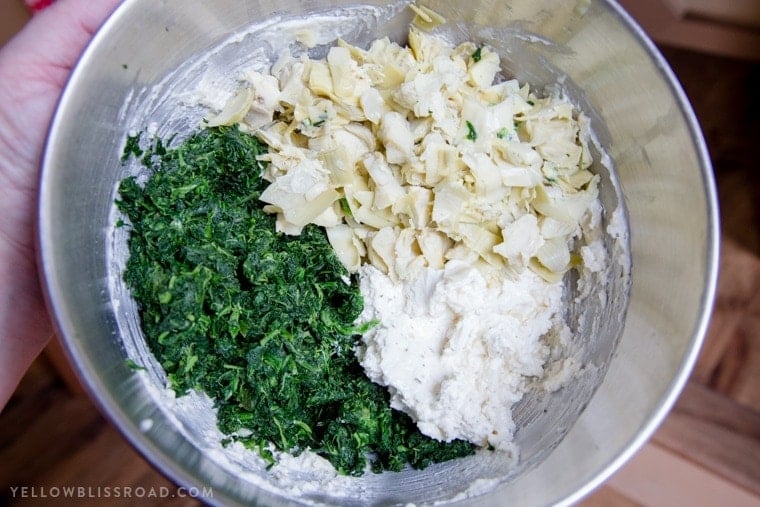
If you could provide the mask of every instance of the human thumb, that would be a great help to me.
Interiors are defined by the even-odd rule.
[[[121,0],[59,0],[51,3],[50,0],[25,0],[32,10],[38,11],[19,34],[8,42],[7,53],[25,61],[14,62],[11,55],[9,64],[22,63],[24,67],[37,69],[41,67],[52,70],[46,77],[51,79],[51,84],[63,86],[72,68],[89,41],[102,23]]]

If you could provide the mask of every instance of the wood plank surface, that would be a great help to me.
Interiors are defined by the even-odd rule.
[[[674,409],[652,439],[658,446],[699,465],[707,471],[712,473],[747,490],[760,498],[760,413],[748,408],[733,400],[697,383],[688,384]]]
[[[71,392],[46,357],[42,356],[33,364],[14,395],[0,416],[0,505],[46,506],[50,505],[73,506],[111,506],[144,505],[189,507],[201,504],[199,500],[187,496],[143,459],[126,441],[117,430],[102,417],[87,396]],[[66,488],[71,492],[71,496],[64,496]],[[154,491],[156,497],[147,497]]]
[[[730,57],[736,57],[760,60],[760,31],[756,25],[757,15],[757,2],[752,0],[738,2],[722,0],[708,0],[713,8],[690,9],[688,4],[692,0],[619,0],[620,4],[637,20],[651,37],[660,42],[671,46],[697,50]],[[742,11],[746,4],[747,10]],[[735,3],[742,4],[734,7]],[[703,4],[708,2],[699,1]]]
[[[627,465],[623,473],[613,476],[609,482],[611,488],[631,501],[648,506],[674,506],[707,507],[725,506],[738,507],[757,507],[760,498],[710,472],[691,461],[668,451],[655,444],[651,444],[644,447]]]

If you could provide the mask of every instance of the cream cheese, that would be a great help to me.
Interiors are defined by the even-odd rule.
[[[361,320],[378,319],[381,323],[364,336],[357,354],[369,378],[389,389],[392,407],[411,415],[424,435],[443,441],[463,439],[481,446],[491,446],[500,450],[516,452],[512,442],[515,427],[509,408],[523,397],[531,379],[542,376],[551,348],[541,339],[562,320],[557,318],[562,309],[562,283],[549,283],[528,269],[495,285],[489,285],[478,269],[466,262],[451,259],[442,269],[426,268],[417,279],[402,282],[396,281],[369,264],[360,269],[361,288],[366,304]]]

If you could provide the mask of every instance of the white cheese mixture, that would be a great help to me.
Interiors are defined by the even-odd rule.
[[[561,308],[562,284],[546,282],[530,270],[523,271],[515,280],[506,279],[499,285],[489,286],[478,270],[463,261],[450,261],[441,269],[427,269],[413,281],[396,283],[376,268],[367,264],[360,270],[362,292],[365,298],[364,320],[378,319],[380,324],[364,336],[358,355],[367,374],[375,382],[388,387],[392,406],[413,416],[422,433],[439,440],[463,439],[482,446],[489,445],[500,450],[513,451],[512,437],[515,428],[509,408],[523,397],[529,377],[542,377],[550,349],[541,339],[557,322],[557,313]]]

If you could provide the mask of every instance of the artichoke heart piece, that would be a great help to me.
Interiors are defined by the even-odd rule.
[[[337,41],[338,46],[344,48],[348,50],[352,58],[359,63],[365,63],[368,59],[368,52],[355,46],[350,44],[340,37]]]
[[[308,69],[308,88],[316,95],[326,97],[330,97],[333,93],[333,83],[329,68],[324,62],[314,61],[309,61],[307,69]]]
[[[324,150],[319,153],[319,157],[327,170],[329,171],[331,184],[336,187],[344,186],[353,183],[354,163],[344,146],[337,146],[328,150]]]
[[[370,206],[360,206],[353,212],[353,216],[357,223],[366,225],[378,229],[395,226],[398,222],[398,219],[390,211],[390,209],[378,210]]]
[[[502,232],[503,241],[495,246],[492,250],[506,259],[512,268],[524,268],[544,244],[536,217],[531,214],[525,214],[506,226]]]
[[[597,198],[598,194],[597,184],[600,176],[596,175],[588,184],[587,189],[573,194],[563,193],[555,189],[550,188],[540,185],[536,187],[536,197],[532,202],[533,207],[540,213],[545,216],[564,222],[571,224],[578,224],[582,217],[586,212],[590,204]]]
[[[570,262],[570,253],[566,241],[562,238],[553,238],[555,239],[546,240],[536,253],[536,257],[542,265],[551,271],[557,273],[563,273],[568,269]]]
[[[406,191],[400,182],[400,179],[390,166],[380,154],[376,152],[366,156],[363,161],[363,164],[375,184],[375,198],[373,204],[374,207],[379,210],[387,208],[391,206],[406,195]]]
[[[312,223],[330,207],[341,196],[335,190],[331,189],[326,190],[311,200],[307,200],[303,194],[287,192],[270,185],[261,196],[261,200],[272,204],[274,210],[283,216],[286,222],[300,228],[310,223]]]
[[[353,82],[353,77],[351,74],[350,64],[352,61],[349,51],[343,47],[332,47],[328,53],[327,58],[327,62],[332,80],[334,94],[339,97],[347,97],[351,94]]]
[[[208,126],[212,127],[232,125],[241,121],[250,109],[254,99],[254,91],[249,87],[243,87],[238,89],[226,103],[224,107],[219,113],[208,120]]]
[[[418,232],[417,237],[417,243],[429,267],[436,269],[440,269],[444,268],[445,256],[448,250],[453,246],[453,242],[448,236],[441,232],[426,228]]]
[[[433,194],[430,189],[418,186],[409,186],[407,191],[404,196],[394,202],[391,209],[394,214],[401,215],[408,217],[410,227],[414,229],[424,229],[429,224],[431,217],[431,211],[433,199]]]
[[[538,260],[534,258],[529,262],[529,268],[547,282],[550,283],[558,283],[562,281],[564,273],[557,273],[550,270],[541,264]]]
[[[493,250],[499,241],[499,236],[489,231],[483,224],[463,222],[456,226],[457,233],[460,234],[465,245],[475,252],[484,260],[488,263],[494,265],[503,265],[503,261],[499,256],[494,254]]]
[[[472,196],[464,187],[461,183],[448,181],[436,186],[434,190],[434,195],[432,215],[432,220],[437,223],[438,227],[442,230],[447,230],[456,224],[460,215],[462,214],[467,203],[471,200]]]
[[[394,248],[394,252],[396,257],[395,264],[395,269],[400,279],[414,279],[425,266],[426,262],[421,253],[414,230],[406,228],[399,230]]]
[[[340,224],[333,227],[326,228],[326,233],[330,243],[342,264],[352,273],[357,272],[361,264],[362,256],[366,255],[366,250],[362,241],[356,235],[353,228],[344,224]]]
[[[388,112],[383,115],[380,126],[379,133],[379,137],[385,148],[385,156],[388,162],[394,164],[402,164],[408,161],[413,154],[413,140],[409,124],[405,117],[397,112]]]
[[[498,54],[485,48],[480,48],[480,59],[472,64],[468,71],[470,82],[475,86],[479,88],[487,88],[493,83],[496,75],[500,69],[500,62]]]
[[[287,222],[298,227],[302,227],[312,222],[340,198],[340,194],[329,185],[329,178],[318,161],[307,159],[294,166],[285,174],[279,177],[263,191],[260,197],[261,201],[271,204],[284,218]]]
[[[397,275],[395,269],[395,245],[397,238],[397,231],[392,227],[384,227],[373,233],[368,234],[366,242],[368,259],[373,265],[387,274],[393,279],[397,279]]]
[[[415,12],[415,16],[412,21],[413,25],[423,30],[429,31],[447,22],[446,19],[438,13],[427,7],[410,4],[409,6],[412,11]]]

